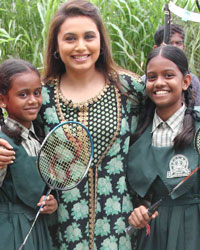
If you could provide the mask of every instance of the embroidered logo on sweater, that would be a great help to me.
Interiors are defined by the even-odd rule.
[[[189,164],[188,160],[185,156],[181,154],[176,154],[178,155],[173,156],[171,160],[170,161],[169,165],[170,171],[167,171],[167,178],[173,178],[187,176],[191,173],[191,170],[189,168]]]

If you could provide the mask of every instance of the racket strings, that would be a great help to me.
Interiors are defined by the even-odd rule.
[[[43,146],[41,150],[39,161],[39,168],[42,176],[47,183],[55,188],[60,189],[68,189],[74,187],[82,179],[90,161],[91,150],[91,146],[90,142],[89,137],[86,131],[80,126],[75,125],[71,126],[67,125],[69,126],[60,127],[51,134],[48,139]]]

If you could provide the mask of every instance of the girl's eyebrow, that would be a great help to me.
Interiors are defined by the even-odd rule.
[[[170,71],[174,71],[175,73],[176,70],[172,68],[168,68],[161,71],[165,72]],[[155,73],[155,71],[148,71],[145,73]]]
[[[25,91],[30,91],[30,88],[21,88],[23,89],[19,89],[18,92]],[[34,89],[34,91],[37,90],[41,89],[42,91],[42,87],[38,87]]]

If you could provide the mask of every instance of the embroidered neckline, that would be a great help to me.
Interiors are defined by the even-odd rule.
[[[59,83],[58,79],[55,79],[54,82],[54,90],[56,98],[57,99],[59,104],[59,99],[61,99],[64,104],[69,106],[71,108],[81,108],[90,106],[88,105],[93,103],[98,101],[103,96],[110,86],[110,82],[108,80],[106,83],[104,87],[96,96],[91,98],[86,101],[77,103],[74,103],[68,100],[62,93],[59,87]]]

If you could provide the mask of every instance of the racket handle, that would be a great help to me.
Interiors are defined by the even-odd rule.
[[[19,248],[18,250],[22,250],[23,249],[28,238],[33,228],[40,213],[40,211],[43,206],[43,204],[41,204],[40,208],[39,208],[34,220],[30,229],[25,238],[23,242]],[[48,196],[52,190],[53,189],[49,189],[43,201],[43,202],[46,201],[46,200]]]
[[[159,200],[153,204],[153,205],[148,208],[147,212],[150,217],[153,215],[153,214],[157,209],[161,203],[162,201],[162,199]],[[126,233],[130,236],[132,235],[137,228],[136,229],[133,225],[129,225],[125,230]]]
[[[149,216],[151,217],[153,214],[157,209],[160,205],[163,200],[162,198],[156,202],[151,206],[147,209],[149,210],[147,211]]]
[[[125,232],[130,236],[133,234],[136,229],[133,225],[129,225],[126,229],[125,227]]]
[[[25,244],[22,244],[19,249],[19,250],[23,250]]]

